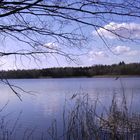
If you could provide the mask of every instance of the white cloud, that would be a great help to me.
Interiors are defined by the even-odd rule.
[[[106,25],[102,28],[100,28],[97,30],[99,34],[105,36],[106,38],[113,39],[117,38],[119,37],[117,35],[119,35],[122,37],[132,39],[140,39],[140,24],[136,23],[118,23],[112,22]],[[97,35],[98,34],[94,32],[96,31],[92,32]],[[112,31],[110,32],[108,31]],[[111,32],[112,32],[113,32],[112,34]],[[113,33],[116,33],[114,34]],[[116,35],[115,34],[118,34]]]
[[[138,50],[133,50],[129,47],[125,46],[117,46],[111,50],[116,54],[120,55],[133,56],[140,55],[140,51]]]
[[[127,56],[136,56],[140,55],[140,51],[136,50],[131,50],[131,51],[126,53]]]
[[[132,57],[139,56],[140,54],[140,50],[132,49],[131,47],[125,46],[120,46],[122,45],[118,46],[117,46],[112,49],[112,50],[115,54],[127,57]],[[102,60],[106,59],[106,61],[108,57],[109,59],[109,54],[108,54],[104,51],[92,51],[94,50],[90,51],[88,57],[89,55],[89,60],[91,61],[96,59],[97,60]]]
[[[123,54],[130,51],[130,47],[124,46],[118,46],[114,48],[113,51],[114,53],[119,54]]]
[[[51,42],[47,43],[46,44],[45,42],[44,47],[53,49],[58,47],[59,46],[55,43]]]
[[[90,51],[89,54],[90,60],[91,60],[95,58],[105,58],[109,56],[103,51]]]

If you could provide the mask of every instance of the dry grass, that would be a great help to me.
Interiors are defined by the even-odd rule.
[[[138,114],[130,113],[129,108],[127,107],[125,95],[124,93],[123,96],[121,105],[122,106],[118,105],[115,93],[112,100],[112,102],[109,108],[105,108],[103,109],[106,110],[101,113],[97,113],[98,111],[98,100],[94,101],[94,102],[89,98],[88,94],[85,95],[80,95],[78,96],[76,95],[71,98],[71,101],[75,100],[75,103],[71,109],[69,111],[65,106],[62,116],[63,116],[63,120],[61,125],[61,129],[56,120],[52,121],[52,125],[47,130],[44,134],[44,131],[40,136],[40,140],[139,140],[140,136],[140,115]],[[8,123],[4,117],[0,119],[0,140],[11,140],[13,137],[17,132],[17,123],[20,119],[20,115],[19,115],[16,120],[14,124],[13,129],[9,129],[8,127]],[[23,137],[22,139],[26,140],[35,139],[36,132],[35,129],[28,129],[23,132]],[[63,131],[60,135],[59,130],[60,129],[64,130]]]
[[[64,115],[64,123],[63,121],[65,128],[63,134],[63,138],[61,137],[64,140],[138,140],[140,137],[140,115],[131,113],[129,111],[126,104],[126,99],[124,95],[123,96],[121,107],[120,108],[117,104],[116,97],[114,96],[112,100],[112,103],[109,109],[106,109],[105,113],[98,114],[97,111],[97,105],[98,101],[94,102],[94,104],[91,104],[91,102],[87,94],[84,96],[77,99],[75,105],[72,110],[71,110],[67,116]]]

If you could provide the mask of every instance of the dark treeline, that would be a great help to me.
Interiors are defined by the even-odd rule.
[[[106,65],[98,65],[87,67],[74,67],[56,68],[49,68],[43,69],[21,70],[14,70],[4,71],[0,71],[0,74],[1,78],[5,78],[9,79],[14,78],[45,78],[49,77],[56,78],[73,77],[85,77],[102,76],[107,75],[111,76],[122,75],[140,75],[140,63],[134,63],[126,64],[123,62],[118,63],[120,64]]]

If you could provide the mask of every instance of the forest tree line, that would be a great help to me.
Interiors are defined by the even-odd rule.
[[[87,67],[70,67],[50,68],[40,69],[22,70],[16,70],[0,71],[0,73],[1,79],[5,78],[10,79],[14,78],[18,79],[27,78],[56,78],[73,77],[87,77],[102,76],[106,75],[111,76],[128,75],[140,75],[140,63],[135,63],[125,64],[123,61],[118,64],[106,65],[98,65]]]

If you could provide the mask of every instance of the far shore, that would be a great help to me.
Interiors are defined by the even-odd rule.
[[[87,76],[83,76],[73,77],[75,76],[69,77],[47,77],[33,78],[28,78],[31,79],[57,79],[70,78],[68,79],[75,78],[117,78],[115,79],[124,78],[140,78],[140,75],[97,75],[95,76],[90,76],[92,77]]]
[[[98,65],[86,67],[60,67],[36,69],[27,69],[19,70],[21,69],[16,70],[0,71],[0,78],[3,79],[37,79],[56,78],[114,78],[118,79],[120,77],[124,77],[122,78],[129,77],[140,77],[140,63],[132,63],[126,64],[123,62],[118,63],[120,64],[104,65]]]
[[[94,76],[90,76],[92,77],[85,76],[73,77],[75,76],[71,77],[46,77],[32,78],[8,78],[12,80],[13,79],[63,79],[68,78],[66,79],[79,78],[115,78],[116,80],[120,78],[140,78],[140,75],[98,75]]]
[[[140,77],[140,75],[95,75],[97,76],[93,76],[93,78],[127,78]]]

